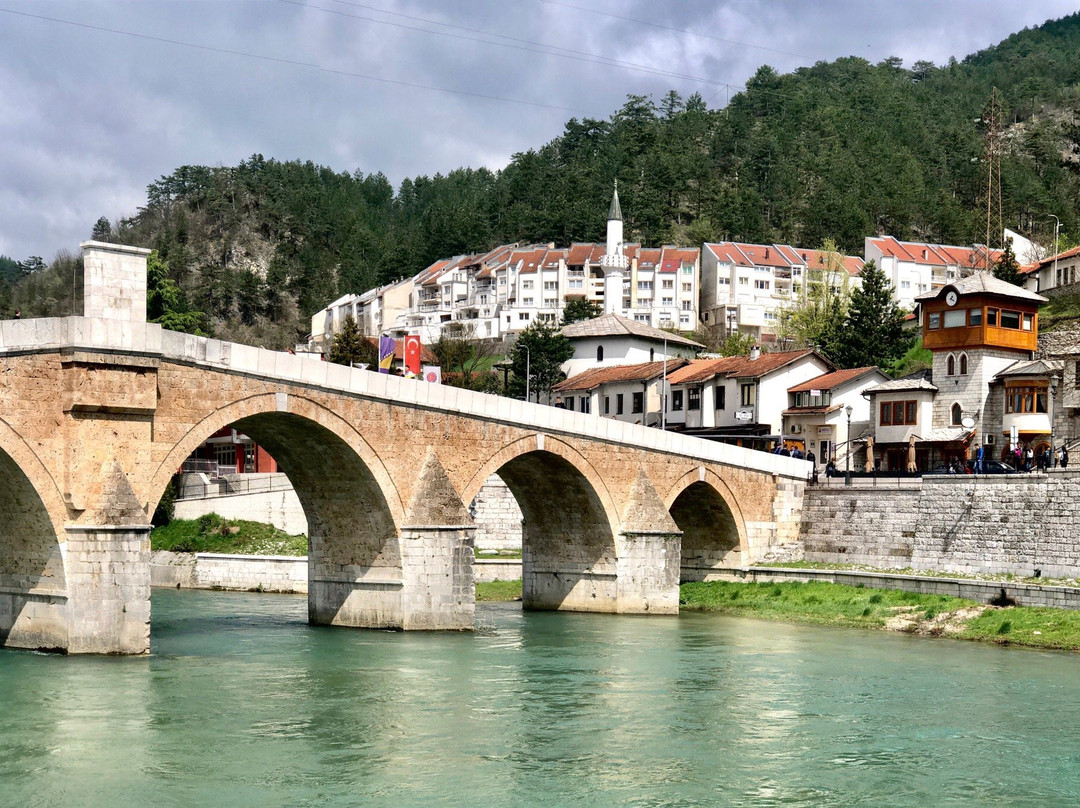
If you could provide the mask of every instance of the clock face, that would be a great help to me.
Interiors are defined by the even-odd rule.
[[[956,305],[958,298],[956,291],[949,291],[946,296],[946,301],[947,305],[952,306]]]

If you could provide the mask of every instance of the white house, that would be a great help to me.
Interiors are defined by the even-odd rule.
[[[755,348],[750,355],[695,360],[669,374],[670,402],[666,418],[669,427],[713,436],[762,437],[781,435],[783,412],[787,409],[789,388],[833,370],[833,365],[812,350],[763,353]]]
[[[566,409],[595,414],[631,423],[657,426],[661,419],[661,400],[665,370],[682,366],[688,360],[674,359],[668,362],[656,361],[637,364],[592,368],[561,382],[552,389],[556,402],[561,402]]]
[[[691,339],[655,328],[650,325],[613,313],[569,324],[561,332],[570,340],[574,350],[574,356],[562,365],[563,372],[570,378],[592,368],[632,365],[661,360],[665,357],[671,359],[692,357],[705,346]]]
[[[788,389],[788,407],[783,413],[783,433],[786,444],[797,446],[804,452],[813,452],[818,462],[823,465],[846,454],[846,448],[851,437],[848,433],[848,423],[864,427],[870,420],[870,405],[863,393],[866,389],[890,382],[889,376],[875,366],[838,370],[815,377]]]
[[[1003,251],[990,249],[983,245],[965,247],[913,242],[902,242],[891,236],[865,238],[864,254],[866,261],[874,261],[887,277],[894,292],[894,298],[902,308],[914,309],[917,296],[931,293],[976,271],[992,268],[1001,258]]]

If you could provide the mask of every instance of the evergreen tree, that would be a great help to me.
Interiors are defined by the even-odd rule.
[[[168,265],[155,249],[147,258],[147,316],[148,322],[160,324],[164,329],[206,336],[206,318],[203,312],[191,310],[188,305],[186,296],[180,286],[170,278]]]
[[[576,322],[591,319],[600,316],[603,312],[600,305],[583,297],[567,298],[563,313],[562,324],[564,326]]]
[[[573,348],[568,338],[549,324],[537,321],[520,333],[511,353],[513,378],[510,387],[510,394],[516,397],[524,397],[526,390],[526,376],[528,380],[529,399],[539,402],[542,394],[549,396],[553,386],[566,377],[559,367],[573,356]]]
[[[992,274],[998,279],[1017,286],[1023,286],[1025,278],[1019,271],[1019,265],[1012,248],[1012,238],[1007,240],[1000,260],[993,266]]]
[[[97,221],[93,227],[90,240],[104,242],[109,242],[111,239],[112,231],[110,222],[106,217],[102,216]]]
[[[842,368],[851,368],[869,366],[888,367],[905,355],[915,340],[916,333],[904,329],[905,314],[893,300],[892,291],[885,274],[871,261],[864,264],[861,274],[861,286],[852,292],[847,315],[829,358]]]
[[[378,364],[378,350],[361,332],[354,317],[349,316],[344,322],[340,331],[335,334],[328,353],[328,361],[335,363],[349,366],[360,363],[365,363],[372,368],[376,368]]]

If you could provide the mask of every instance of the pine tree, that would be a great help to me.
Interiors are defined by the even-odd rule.
[[[573,357],[573,348],[568,338],[549,324],[536,321],[519,335],[511,354],[513,378],[511,385],[511,395],[524,397],[526,389],[526,377],[528,377],[529,399],[539,402],[541,393],[550,394],[551,388],[565,377],[559,365]]]
[[[111,225],[109,221],[106,217],[102,216],[97,221],[93,227],[90,240],[104,242],[110,242],[112,233],[111,230]]]
[[[845,320],[834,344],[833,353],[829,358],[842,368],[852,368],[869,366],[888,367],[901,358],[914,343],[915,333],[904,329],[905,312],[895,303],[886,275],[870,260],[863,267],[861,274],[861,287],[853,290]]]
[[[591,319],[599,316],[603,313],[600,305],[583,297],[568,298],[563,312],[562,325],[568,325],[575,322]]]
[[[370,367],[378,366],[377,350],[361,332],[354,318],[350,316],[344,322],[340,331],[336,333],[331,344],[328,359],[331,362],[344,365],[351,365],[355,363],[367,363]]]
[[[1018,286],[1023,286],[1025,278],[1019,271],[1019,265],[1012,248],[1012,238],[1007,240],[1001,259],[993,267],[992,274],[1000,280]]]

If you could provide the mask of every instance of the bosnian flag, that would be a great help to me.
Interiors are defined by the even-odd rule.
[[[379,340],[379,373],[390,373],[396,347],[396,341],[391,337],[385,336],[381,336]]]
[[[404,340],[404,362],[406,369],[416,376],[419,376],[421,372],[421,341],[419,335],[407,335]]]

